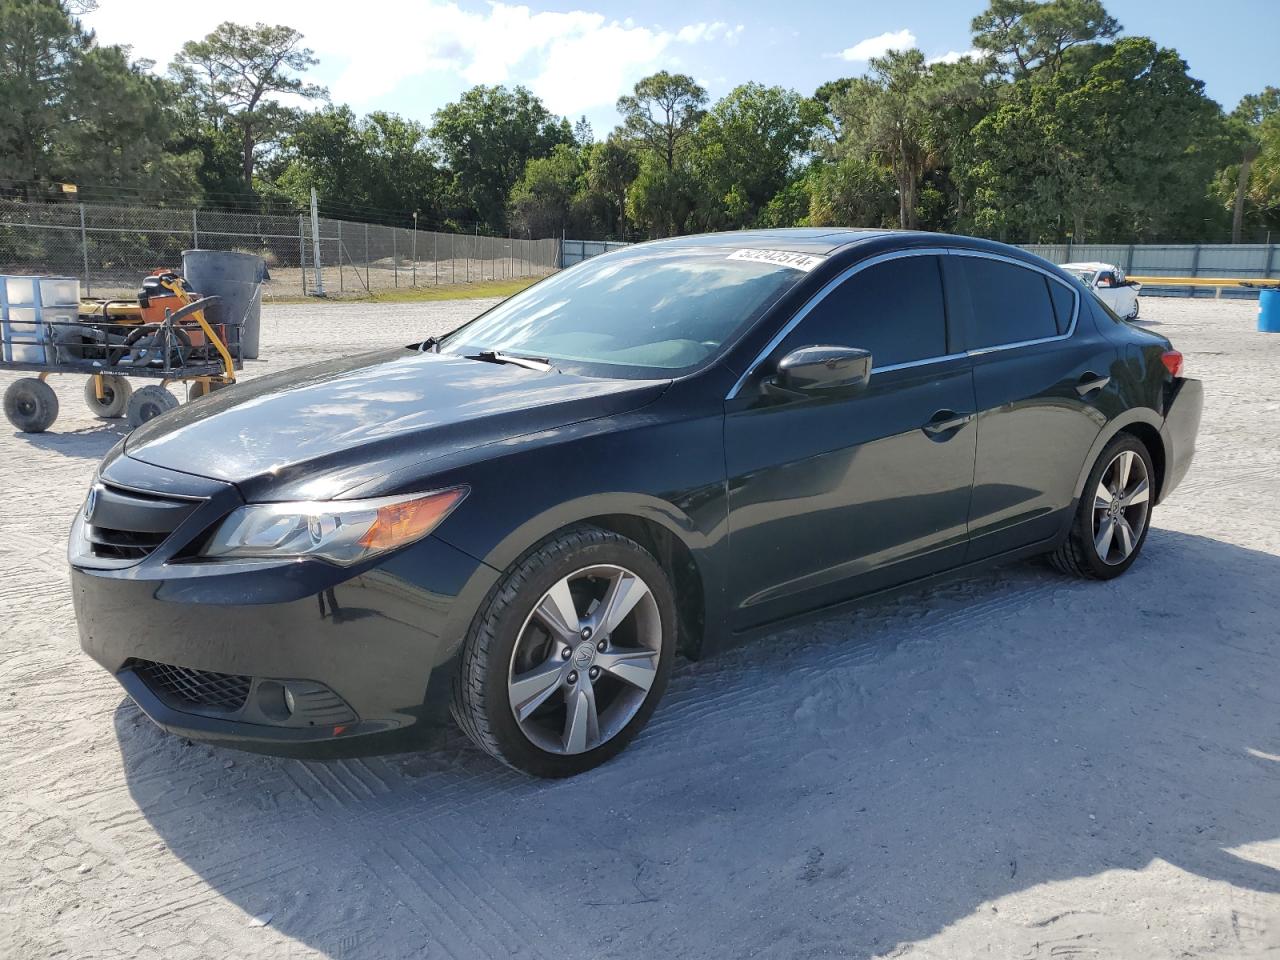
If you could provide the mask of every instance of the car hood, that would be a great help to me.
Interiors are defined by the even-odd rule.
[[[214,393],[196,403],[184,405],[140,427],[125,440],[127,457],[157,466],[235,483],[248,500],[327,499],[395,471],[463,450],[635,409],[658,397],[670,381],[591,378],[406,350],[394,350],[318,363],[259,378]]]

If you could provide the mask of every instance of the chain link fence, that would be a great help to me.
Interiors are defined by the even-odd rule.
[[[263,292],[267,298],[318,295],[357,297],[394,289],[543,276],[557,270],[560,262],[559,239],[528,240],[447,233],[320,218],[318,237],[313,237],[310,217],[116,205],[62,203],[38,204],[0,198],[0,274],[43,274],[79,277],[85,297],[135,297],[143,277],[160,267],[180,268],[184,249],[237,251],[263,256],[270,275]]]

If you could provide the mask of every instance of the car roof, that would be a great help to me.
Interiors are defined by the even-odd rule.
[[[730,231],[674,237],[650,242],[644,246],[663,246],[673,248],[698,247],[731,247],[745,249],[773,249],[819,255],[825,255],[852,243],[896,233],[911,233],[907,231],[892,231],[880,229],[845,228],[837,227],[809,227]]]

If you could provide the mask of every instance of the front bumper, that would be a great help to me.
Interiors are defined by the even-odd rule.
[[[1195,451],[1195,444],[1203,408],[1203,385],[1200,380],[1188,378],[1177,378],[1167,387],[1166,414],[1161,430],[1166,455],[1164,477],[1160,492],[1160,500],[1164,500],[1172,492],[1185,476],[1190,467]]]
[[[85,520],[78,515],[70,535],[72,596],[83,650],[116,677],[139,706],[163,728],[183,736],[273,752],[316,754],[338,741],[357,741],[372,750],[371,735],[401,733],[445,718],[455,660],[472,615],[497,575],[490,568],[433,536],[371,563],[347,570],[321,561],[243,562],[194,562],[178,553],[183,537],[177,533],[145,559],[128,565],[103,566],[85,553]],[[212,505],[208,509],[221,513],[229,504]],[[193,527],[208,520],[197,515]]]

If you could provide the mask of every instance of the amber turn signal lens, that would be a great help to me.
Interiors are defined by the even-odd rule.
[[[456,507],[465,494],[466,489],[458,488],[429,495],[421,498],[378,507],[376,519],[359,541],[360,546],[377,551],[384,551],[418,539],[430,532]]]

